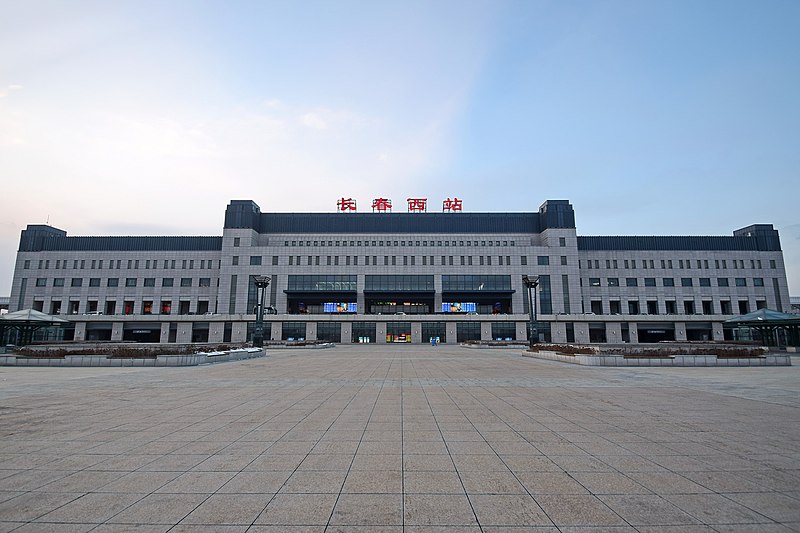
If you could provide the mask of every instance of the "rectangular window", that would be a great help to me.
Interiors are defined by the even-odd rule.
[[[125,286],[128,287],[136,287],[137,285],[137,278],[126,278]]]
[[[735,278],[735,286],[738,287],[745,287],[747,286],[746,279],[747,278]]]
[[[277,256],[272,256],[272,264],[273,266],[277,266],[278,265],[279,257]]]
[[[162,278],[162,287],[173,287],[174,285],[174,279],[172,278]]]
[[[589,278],[589,286],[594,287],[599,287],[600,285],[600,278]]]
[[[568,264],[567,261],[567,256],[561,256],[561,264],[562,266],[566,266]]]
[[[180,282],[180,286],[183,287],[191,287],[192,285],[192,278],[181,278]]]
[[[770,269],[775,269],[777,268],[776,264],[776,260],[772,259],[769,260]]]
[[[729,315],[733,314],[732,311],[732,306],[730,301],[726,300],[721,300],[720,303],[720,313],[724,315]]]
[[[240,237],[234,237],[233,242],[233,246],[235,247],[239,247],[240,245]]]
[[[210,278],[199,278],[199,287],[210,287]]]
[[[628,304],[628,314],[634,315],[638,315],[639,313],[639,302],[637,301],[629,301]]]
[[[610,310],[610,314],[614,315],[618,315],[621,314],[621,302],[618,300],[612,300],[609,302]]]
[[[651,300],[647,301],[647,311],[648,315],[657,315],[658,313],[658,305],[657,301],[656,301]]]
[[[30,269],[30,260],[25,260],[23,264],[23,269]]]
[[[232,265],[235,266],[239,265],[239,256],[232,256]]]
[[[684,287],[691,287],[693,286],[693,282],[692,278],[687,278],[683,277],[685,278],[681,278],[681,286]]]
[[[46,287],[47,278],[37,278],[36,281],[36,287]]]
[[[638,286],[638,279],[636,278],[626,278],[626,286],[629,287],[634,287]]]
[[[729,279],[727,278],[718,278],[718,286],[721,287],[728,287],[729,285]]]
[[[144,278],[144,286],[147,287],[155,287],[155,278]]]
[[[119,279],[117,278],[108,278],[107,281],[107,287],[118,287],[119,285]]]
[[[559,237],[559,246],[561,247],[565,247],[566,245],[566,238],[564,237]]]
[[[714,314],[713,309],[713,302],[711,301],[703,301],[702,304],[702,313],[705,315],[709,315]]]
[[[590,306],[591,312],[592,314],[599,315],[603,314],[602,309],[602,301],[598,300],[594,300],[590,302]]]
[[[656,282],[655,278],[644,278],[644,286],[647,287],[654,287],[656,286]]]
[[[456,322],[456,342],[463,342],[471,340],[480,340],[481,336],[481,323],[477,322]]]
[[[688,315],[692,315],[695,314],[695,305],[694,301],[690,300],[686,300],[688,301],[684,301],[684,314]]]
[[[74,287],[81,287],[82,285],[83,279],[81,278],[72,278],[71,281],[71,286]]]
[[[520,258],[520,262],[521,266],[527,266],[527,256],[521,256]]]
[[[754,278],[753,281],[753,285],[756,287],[763,287],[764,285],[764,279],[762,278]]]
[[[64,278],[54,278],[53,282],[53,286],[56,287],[63,287],[64,285]]]
[[[710,278],[699,278],[699,286],[702,287],[711,287],[711,282]]]
[[[260,266],[262,263],[262,256],[250,256],[250,265],[253,266]]]
[[[607,281],[609,287],[618,287],[620,286],[619,282],[619,278],[608,278]]]
[[[537,265],[542,266],[548,266],[549,264],[549,256],[538,256],[537,259]]]

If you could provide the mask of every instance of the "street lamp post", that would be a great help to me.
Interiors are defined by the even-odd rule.
[[[529,328],[529,342],[530,346],[538,342],[538,330],[537,315],[536,290],[539,284],[539,276],[530,277],[527,275],[523,275],[522,280],[528,291],[529,301],[529,315],[530,319]],[[533,292],[531,295],[531,289]]]
[[[258,302],[256,310],[256,316],[255,329],[253,337],[253,347],[263,347],[264,325],[264,313],[266,289],[272,278],[262,275],[257,275],[253,277],[257,289],[257,293]]]

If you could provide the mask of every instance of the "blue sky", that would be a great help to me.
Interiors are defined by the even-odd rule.
[[[337,197],[355,197],[363,211],[374,197],[427,197],[436,204],[446,197],[460,196],[467,211],[534,211],[545,199],[568,199],[575,205],[579,234],[656,234],[725,235],[751,223],[772,223],[780,230],[792,293],[800,294],[800,100],[800,2],[793,1],[393,2],[54,2],[0,0],[0,265],[0,294],[9,294],[18,233],[27,224],[47,221],[73,234],[220,234],[224,208],[230,199],[253,199],[266,211],[334,211]]]

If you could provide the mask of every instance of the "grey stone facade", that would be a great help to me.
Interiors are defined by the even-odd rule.
[[[762,307],[787,311],[790,307],[785,269],[778,234],[770,225],[749,226],[727,237],[578,237],[571,205],[565,201],[546,201],[537,213],[398,213],[266,214],[250,201],[232,201],[227,210],[222,237],[70,237],[54,227],[31,225],[23,232],[17,257],[9,309],[31,308],[65,316],[75,325],[70,334],[77,340],[145,340],[167,342],[239,342],[247,339],[256,301],[251,276],[263,273],[273,278],[265,299],[278,313],[267,316],[270,339],[338,337],[342,343],[367,338],[372,342],[386,342],[387,333],[425,343],[432,331],[449,343],[464,339],[527,338],[528,299],[521,275],[540,276],[537,304],[542,338],[558,342],[640,342],[660,340],[723,340],[723,320]],[[442,313],[442,302],[476,302],[476,313]],[[325,302],[357,303],[357,314],[321,312]],[[404,290],[410,281],[397,276],[432,276],[432,288]],[[355,279],[355,288],[325,290],[322,280]],[[386,284],[383,291],[366,290],[376,280]],[[306,276],[307,290],[297,290],[298,276]]]

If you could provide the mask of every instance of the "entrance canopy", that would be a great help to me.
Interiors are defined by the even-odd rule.
[[[796,346],[800,343],[800,315],[789,314],[767,309],[760,309],[744,315],[733,317],[725,321],[725,327],[749,327],[759,332],[766,344],[784,344]]]
[[[53,326],[62,326],[70,321],[38,311],[30,309],[26,309],[2,315],[0,315],[0,339],[4,338],[7,331],[15,330],[19,332],[19,336],[17,340],[17,345],[26,345],[31,343],[35,331],[44,327]]]

